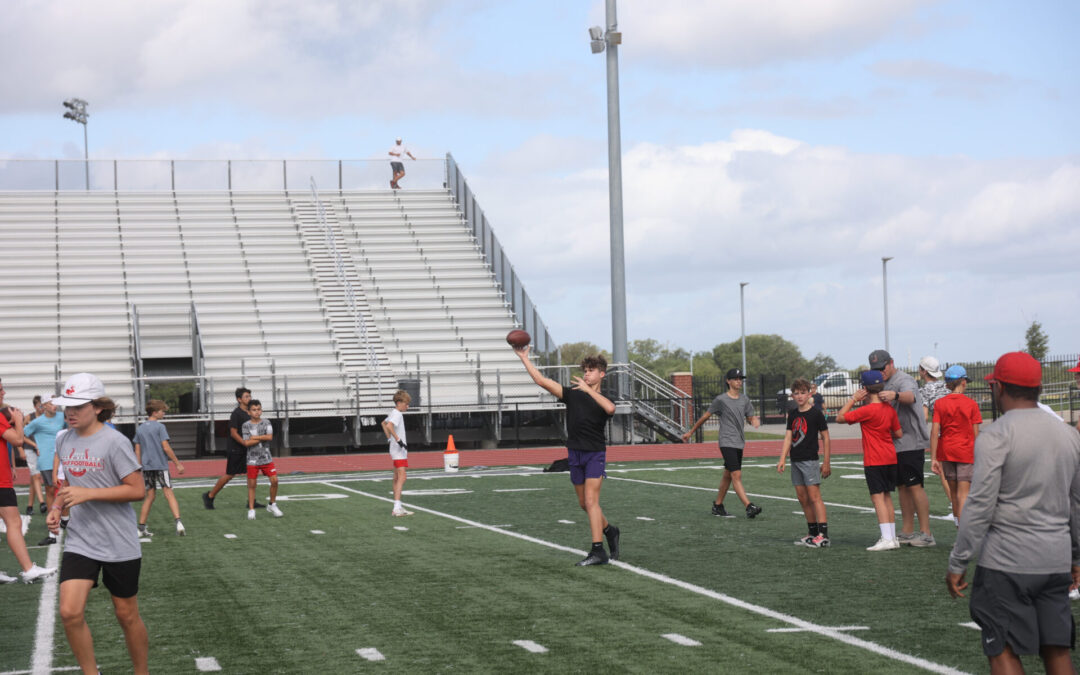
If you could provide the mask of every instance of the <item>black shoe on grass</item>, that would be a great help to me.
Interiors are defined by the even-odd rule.
[[[258,509],[263,508],[267,505],[261,503],[256,500],[254,502],[254,508]]]
[[[603,565],[609,563],[609,556],[602,550],[598,551],[591,551],[588,556],[576,563],[576,566],[582,566]]]
[[[729,514],[722,503],[718,504],[713,502],[712,507],[711,515],[722,517],[734,517],[730,514]]]
[[[604,533],[610,553],[609,556],[610,560],[619,560],[619,550],[620,530],[616,527],[610,524]]]
[[[209,491],[202,493],[202,498],[205,509],[210,510],[214,510],[214,498],[210,496]]]
[[[754,503],[749,503],[746,508],[746,518],[752,519],[762,512],[762,508],[753,504]]]
[[[47,511],[47,507],[45,503],[42,503],[38,506],[40,506],[40,513],[45,515]],[[30,510],[29,508],[28,506],[28,510]]]

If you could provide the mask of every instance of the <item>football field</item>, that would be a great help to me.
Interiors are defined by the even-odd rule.
[[[410,473],[404,500],[415,516],[392,518],[389,472],[282,476],[279,519],[260,509],[257,520],[247,521],[242,483],[234,480],[208,512],[199,500],[209,481],[176,481],[187,537],[176,537],[166,505],[159,495],[149,523],[156,536],[144,545],[139,605],[150,633],[150,671],[161,673],[223,672],[228,673],[662,672],[831,673],[984,672],[988,668],[964,601],[948,598],[943,579],[955,531],[935,476],[928,477],[938,547],[871,553],[864,549],[879,537],[858,456],[838,456],[822,490],[829,507],[830,549],[808,549],[792,543],[807,530],[787,474],[777,475],[773,459],[751,459],[744,468],[745,486],[764,513],[747,520],[732,493],[725,504],[739,517],[719,518],[709,514],[722,466],[711,460],[612,463],[600,500],[608,518],[622,529],[622,560],[604,567],[576,568],[588,545],[587,522],[565,473],[544,474],[535,466],[464,470],[457,474],[419,470]],[[67,671],[75,665],[56,614],[56,578],[44,584],[0,586],[4,606],[0,673]],[[87,612],[102,672],[129,672],[130,662],[105,589],[93,591]],[[5,546],[0,553],[0,570],[15,571],[14,558]],[[40,565],[55,547],[30,550]],[[36,517],[28,541],[40,539],[41,520]],[[1037,659],[1025,660],[1030,672],[1041,672]]]

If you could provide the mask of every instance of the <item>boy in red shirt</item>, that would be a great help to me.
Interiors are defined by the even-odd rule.
[[[949,485],[953,507],[954,521],[958,525],[962,507],[969,492],[973,473],[974,445],[982,420],[982,415],[977,403],[964,394],[968,380],[966,369],[959,365],[952,365],[945,371],[945,384],[951,393],[935,402],[930,438],[933,473],[943,476]]]
[[[896,411],[892,406],[881,401],[879,394],[884,390],[884,379],[881,371],[869,370],[861,374],[862,389],[856,392],[839,411],[836,419],[837,423],[861,424],[864,459],[864,472],[879,524],[880,538],[868,551],[881,551],[898,549],[900,545],[896,535],[894,506],[890,493],[896,489],[897,475],[897,457],[892,438],[900,439],[903,434]],[[865,405],[853,411],[854,404],[864,400],[868,401]]]

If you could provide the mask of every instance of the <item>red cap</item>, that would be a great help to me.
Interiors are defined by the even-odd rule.
[[[1006,383],[1029,388],[1041,386],[1042,382],[1042,372],[1041,363],[1025,352],[1010,352],[1000,357],[995,364],[993,372],[986,376],[985,380]]]
[[[1067,372],[1072,372],[1076,373],[1080,372],[1080,361],[1078,361],[1077,366],[1073,368],[1068,370]]]

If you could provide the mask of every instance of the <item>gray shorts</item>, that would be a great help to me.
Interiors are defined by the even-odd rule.
[[[53,470],[51,469],[49,470],[42,470],[38,472],[41,477],[42,483],[45,487],[52,487],[55,485],[53,477]]]
[[[821,481],[821,472],[819,460],[793,461],[790,466],[791,479],[794,486],[801,486],[820,485]]]
[[[171,484],[170,475],[168,470],[143,470],[144,483],[146,490],[153,490],[160,486],[163,488],[171,488]]]
[[[24,446],[24,451],[26,455],[26,459],[30,475],[33,476],[39,474],[40,470],[38,467],[38,453],[33,449]]]
[[[971,618],[981,627],[984,655],[991,656],[1001,654],[1008,643],[1017,655],[1039,654],[1040,646],[1073,647],[1075,633],[1068,587],[1071,582],[1071,573],[1043,574],[1014,574],[977,566],[973,580],[969,610]]]
[[[942,474],[947,481],[961,481],[971,483],[973,475],[973,464],[969,463],[962,463],[944,460],[940,462],[942,470]]]

